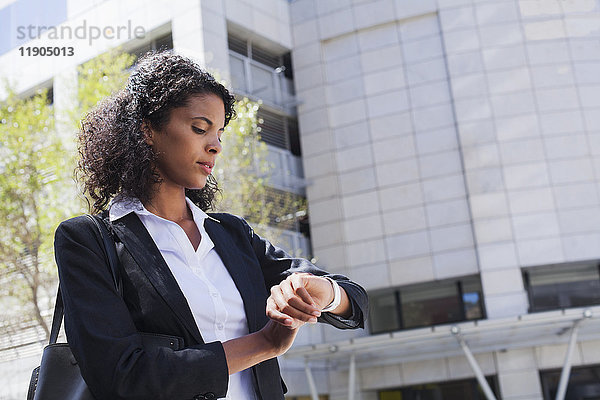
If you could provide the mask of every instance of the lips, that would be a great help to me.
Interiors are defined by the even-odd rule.
[[[210,162],[198,162],[198,163],[207,174],[211,174],[214,167],[214,163]]]

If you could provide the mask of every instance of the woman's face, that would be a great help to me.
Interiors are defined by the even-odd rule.
[[[162,180],[162,185],[179,187],[191,189],[199,189],[203,188],[214,167],[216,158],[221,151],[220,137],[224,130],[225,120],[225,110],[223,100],[214,94],[203,94],[190,97],[187,106],[176,108],[171,111],[168,123],[159,133],[151,129],[148,141],[157,155],[156,168]]]

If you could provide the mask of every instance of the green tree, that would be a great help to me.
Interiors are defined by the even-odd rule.
[[[222,137],[223,150],[217,159],[217,164],[214,174],[219,184],[221,191],[217,206],[219,211],[223,211],[242,216],[255,224],[267,224],[269,211],[273,207],[266,202],[265,180],[270,168],[266,160],[267,148],[265,143],[261,141],[258,131],[257,112],[260,105],[245,98],[236,102],[236,109],[237,117],[230,122]]]
[[[133,55],[122,52],[118,49],[113,49],[96,57],[81,65],[78,68],[77,105],[74,110],[71,119],[77,128],[82,117],[86,113],[101,100],[108,96],[123,88],[130,74],[130,70],[137,57]]]
[[[57,131],[54,110],[47,97],[47,91],[41,91],[31,98],[21,98],[13,91],[8,88],[8,96],[0,106],[0,219],[0,278],[2,282],[0,296],[5,305],[2,318],[2,324],[13,325],[32,320],[38,323],[48,337],[49,331],[47,311],[51,309],[56,287],[56,269],[53,256],[53,238],[56,227],[63,220],[86,211],[83,198],[78,195],[76,185],[72,178],[76,154],[70,150]],[[78,68],[78,85],[75,105],[67,117],[73,128],[72,141],[81,117],[100,100],[123,86],[129,74],[128,70],[135,57],[112,50],[93,59]]]
[[[6,314],[10,309],[14,314],[6,316],[11,320],[33,317],[48,336],[49,330],[43,313],[50,307],[44,302],[53,297],[49,291],[54,288],[55,276],[52,248],[54,231],[59,221],[70,215],[75,211],[66,195],[71,184],[69,159],[64,157],[64,146],[56,131],[52,106],[48,104],[47,91],[42,91],[30,98],[22,99],[9,89],[7,99],[0,105],[0,136],[2,140],[0,147],[0,238],[0,267],[5,281],[0,290],[3,298],[10,297],[12,307],[3,309]]]
[[[293,218],[289,218],[299,210],[306,209],[303,199],[291,193],[273,189],[268,184],[268,178],[273,168],[267,160],[268,149],[266,143],[260,140],[260,128],[257,113],[261,104],[245,98],[236,101],[236,108],[237,118],[231,121],[222,137],[223,150],[217,161],[214,173],[221,189],[221,193],[217,206],[217,211],[223,211],[242,216],[249,221],[257,232],[275,242],[279,239],[280,229],[291,229],[293,224]]]

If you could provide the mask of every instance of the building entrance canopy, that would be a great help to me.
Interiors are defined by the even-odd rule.
[[[465,355],[480,383],[484,388],[483,376],[473,354],[547,345],[568,344],[563,371],[565,389],[571,366],[571,359],[573,348],[576,342],[600,339],[600,306],[570,309],[524,315],[510,318],[476,321],[382,334],[329,343],[295,347],[286,354],[286,358],[303,358],[307,366],[307,375],[310,375],[309,363],[327,360],[333,361],[342,368],[347,364],[351,378],[356,374],[353,370],[356,366],[361,368]],[[349,394],[354,391],[354,381],[350,379]]]
[[[359,366],[365,366],[425,360],[456,356],[463,353],[454,333],[459,333],[474,354],[543,345],[566,344],[569,340],[569,334],[574,322],[584,318],[584,312],[589,313],[590,317],[580,324],[578,336],[580,341],[600,339],[600,306],[561,310],[531,314],[508,318],[465,322],[452,325],[440,325],[432,327],[369,336],[336,342],[294,347],[286,354],[286,358],[304,358],[310,361],[325,360],[348,359],[349,355],[355,354]]]

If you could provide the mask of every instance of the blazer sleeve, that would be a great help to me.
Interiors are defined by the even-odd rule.
[[[65,330],[69,344],[90,390],[98,400],[109,399],[172,399],[219,398],[226,396],[228,381],[228,370],[224,351],[221,342],[216,342],[196,345],[177,351],[164,347],[145,347],[123,300],[116,290],[97,228],[85,217],[79,217],[61,223],[55,234],[55,253],[65,311]]]
[[[242,228],[249,240],[262,269],[267,289],[279,283],[295,272],[305,272],[320,276],[326,276],[335,280],[346,292],[350,300],[352,312],[350,317],[346,318],[327,312],[322,314],[318,321],[327,323],[340,329],[347,329],[364,328],[364,322],[368,317],[368,297],[366,291],[358,284],[345,276],[337,274],[331,274],[305,259],[292,257],[282,249],[274,245],[267,240],[257,235],[247,222],[243,218],[239,218],[242,224]]]

